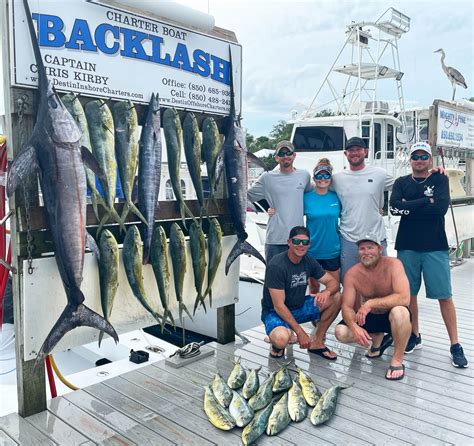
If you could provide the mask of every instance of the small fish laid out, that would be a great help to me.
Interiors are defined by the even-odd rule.
[[[277,372],[275,376],[272,388],[273,393],[277,393],[282,392],[289,389],[292,384],[292,380],[287,368],[288,364],[280,368]]]
[[[234,366],[228,378],[227,383],[232,390],[240,389],[244,384],[246,379],[246,372],[241,363],[241,359],[239,358],[234,362]]]
[[[336,408],[339,392],[347,387],[336,385],[331,387],[323,393],[321,397],[311,413],[310,420],[312,424],[317,425],[324,423],[330,419],[334,415]]]
[[[301,386],[302,392],[306,402],[309,406],[314,407],[317,403],[321,396],[321,394],[311,378],[298,367],[298,381]]]
[[[138,119],[136,110],[131,101],[120,101],[113,104],[112,111],[115,133],[115,151],[118,167],[121,185],[125,200],[125,202],[121,217],[121,222],[125,223],[128,213],[131,211],[143,222],[147,225],[147,221],[132,201],[132,192],[137,168],[138,156]]]
[[[268,406],[261,410],[256,413],[253,419],[243,430],[241,435],[243,444],[247,446],[254,443],[265,431],[268,423],[268,421],[273,409],[273,404],[270,403]]]
[[[65,106],[77,123],[78,126],[82,132],[81,142],[82,146],[88,149],[92,154],[92,150],[87,121],[84,110],[78,97],[72,93],[68,93],[61,98]],[[96,181],[94,172],[87,167],[85,167],[86,173],[87,184],[91,192],[91,201],[94,213],[98,222],[100,219],[98,209],[98,204],[105,206],[102,198],[96,187]]]
[[[102,309],[105,320],[109,322],[117,289],[119,285],[118,277],[119,265],[119,251],[117,242],[114,236],[109,230],[106,229],[101,232],[99,242],[100,259],[98,260],[99,268],[99,275],[101,302]],[[100,346],[104,333],[100,331],[98,342],[100,348]]]
[[[142,263],[143,251],[141,238],[137,227],[134,225],[128,229],[124,239],[122,255],[126,274],[128,281],[134,295],[146,310],[161,324],[163,316],[158,313],[153,307],[150,301],[146,295],[143,281],[142,268]]]
[[[267,435],[271,436],[276,435],[280,432],[290,424],[291,420],[288,409],[288,393],[284,393],[280,399],[274,406],[269,418],[267,425],[266,431]]]
[[[215,189],[217,185],[216,178],[216,164],[220,149],[222,145],[220,135],[215,120],[210,117],[204,119],[202,126],[202,157],[206,164],[209,186],[209,195],[208,202],[212,200],[215,204]]]
[[[179,116],[175,109],[169,108],[165,110],[163,117],[163,129],[165,137],[167,152],[168,166],[171,184],[175,197],[178,203],[183,225],[186,228],[185,216],[187,215],[194,219],[193,215],[185,203],[182,195],[180,174],[181,156],[181,152],[183,145],[183,134]]]
[[[259,368],[253,369],[250,372],[247,376],[247,377],[242,389],[242,394],[247,400],[251,398],[257,391],[259,387],[260,383],[259,382],[259,377],[258,373],[261,368],[260,366]]]
[[[203,288],[207,263],[206,262],[206,244],[204,232],[201,227],[195,222],[193,222],[190,227],[189,231],[191,255],[192,259],[194,279],[195,288],[197,293],[193,311],[193,315],[194,315],[200,303],[206,312],[206,308],[203,295]]]
[[[228,386],[226,382],[219,373],[216,373],[211,383],[211,388],[216,399],[223,407],[227,408],[232,400],[233,394],[232,389]]]
[[[185,117],[183,124],[183,131],[184,151],[189,172],[196,194],[200,209],[200,216],[202,217],[204,206],[204,198],[203,187],[201,177],[201,142],[198,124],[193,112],[188,112]]]
[[[304,398],[301,388],[297,382],[294,379],[292,385],[288,392],[288,409],[291,420],[295,422],[299,422],[305,419],[308,411],[308,407]]]
[[[230,63],[231,97],[231,104],[230,115],[228,118],[228,128],[222,149],[223,153],[228,196],[228,200],[229,208],[233,223],[238,239],[228,256],[226,261],[225,272],[227,275],[231,265],[241,254],[245,253],[255,257],[265,264],[265,261],[261,254],[251,245],[245,240],[249,237],[245,230],[247,203],[248,171],[248,159],[251,158],[261,166],[263,162],[246,150],[245,137],[245,133],[238,123],[235,110],[234,93],[232,71],[232,62]]]
[[[268,377],[262,384],[254,395],[250,398],[249,403],[250,407],[255,411],[262,409],[267,406],[271,402],[273,394],[272,389],[273,382],[276,372],[272,372]]]
[[[189,312],[183,301],[184,278],[186,271],[186,243],[184,234],[180,227],[175,222],[171,226],[169,238],[169,252],[173,267],[173,273],[175,289],[175,292],[179,307],[179,319],[183,328],[183,310],[187,313],[191,320],[192,320],[191,314]]]
[[[241,427],[245,426],[253,419],[254,413],[253,409],[249,406],[245,398],[237,392],[233,390],[233,396],[231,402],[229,406],[229,412],[236,422],[236,426]]]
[[[161,225],[156,225],[153,231],[152,243],[150,253],[150,259],[157,284],[160,298],[163,309],[163,318],[161,326],[162,333],[168,318],[175,328],[175,322],[169,307],[170,281],[170,265],[168,253],[168,243],[165,231],[164,230]]]
[[[219,404],[215,398],[210,386],[204,386],[204,410],[209,420],[213,425],[219,429],[224,430],[230,430],[237,424],[233,418],[230,414],[229,411]]]
[[[155,214],[158,207],[158,199],[160,187],[162,151],[160,113],[159,96],[153,93],[148,106],[148,110],[145,124],[140,135],[139,148],[138,182],[137,186],[138,192],[138,207],[144,216],[148,224],[143,226],[143,264],[149,264],[150,252]]]
[[[222,256],[222,231],[219,223],[216,218],[211,218],[209,223],[208,244],[208,282],[206,290],[203,295],[203,299],[209,294],[209,303],[212,307],[212,287]]]
[[[116,174],[117,166],[115,156],[114,126],[112,114],[106,102],[101,99],[88,102],[85,106],[85,113],[89,129],[92,152],[102,170],[105,172],[106,181],[100,181],[104,197],[106,214],[99,223],[98,234],[112,216],[116,222],[121,223],[123,231],[125,229],[120,218],[114,207],[116,192]]]
[[[84,305],[85,297],[81,289],[86,244],[98,253],[97,244],[86,231],[86,179],[85,166],[90,168],[104,181],[104,173],[88,148],[82,146],[81,141],[82,133],[76,122],[64,105],[48,79],[40,51],[28,1],[23,2],[38,73],[38,91],[39,95],[37,117],[32,133],[27,145],[15,158],[9,167],[7,183],[7,194],[10,198],[17,188],[26,182],[28,177],[38,174],[49,226],[54,244],[55,258],[67,298],[66,306],[47,336],[37,356],[36,364],[53,350],[55,346],[66,333],[79,326],[89,326],[108,333],[117,343],[118,337],[113,327],[101,316]]]

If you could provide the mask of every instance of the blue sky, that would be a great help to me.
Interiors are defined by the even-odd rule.
[[[267,135],[276,122],[290,119],[292,110],[303,111],[312,99],[345,41],[345,27],[353,21],[375,21],[390,5],[411,18],[411,30],[399,40],[400,67],[404,73],[403,86],[405,101],[410,105],[428,106],[436,99],[451,99],[451,85],[441,68],[439,55],[432,52],[443,47],[446,54],[446,64],[457,68],[464,76],[468,85],[468,91],[458,87],[455,98],[474,97],[474,47],[474,2],[470,1],[362,1],[344,1],[335,2],[327,0],[288,1],[260,0],[179,0],[178,2],[205,12],[209,9],[215,20],[216,25],[234,31],[243,48],[243,125],[254,136]],[[395,82],[386,81],[378,100],[396,100]]]

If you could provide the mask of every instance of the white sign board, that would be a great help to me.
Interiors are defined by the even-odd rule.
[[[442,105],[438,105],[438,112],[437,141],[437,146],[442,147],[455,147],[466,148],[474,150],[474,112],[459,111],[453,108]]]
[[[232,71],[237,115],[241,108],[241,72],[242,54],[240,45],[211,36],[105,5],[86,2],[80,0],[60,1],[55,0],[47,1],[29,0],[30,7],[48,77],[58,91],[70,91],[87,96],[129,100],[140,103],[148,103],[153,92],[159,93],[161,105],[219,115],[228,115],[230,110],[230,49],[232,57]],[[11,31],[12,85],[24,87],[33,87],[37,85],[37,69],[22,0],[12,0],[10,27]]]

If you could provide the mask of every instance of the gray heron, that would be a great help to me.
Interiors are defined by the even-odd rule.
[[[454,102],[456,87],[456,83],[463,87],[467,89],[468,88],[465,80],[463,76],[459,71],[452,67],[445,65],[444,61],[445,57],[445,53],[443,49],[439,49],[433,52],[437,53],[441,53],[441,62],[442,68],[449,80],[451,81],[453,89],[453,95],[452,99]]]

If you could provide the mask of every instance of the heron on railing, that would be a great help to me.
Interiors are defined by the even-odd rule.
[[[441,53],[441,62],[442,68],[449,80],[451,81],[453,89],[453,94],[452,99],[454,102],[456,87],[456,83],[463,87],[467,89],[468,88],[465,80],[462,74],[456,69],[452,67],[445,65],[444,61],[445,57],[445,53],[443,49],[439,49],[433,52],[437,53],[437,52]]]

